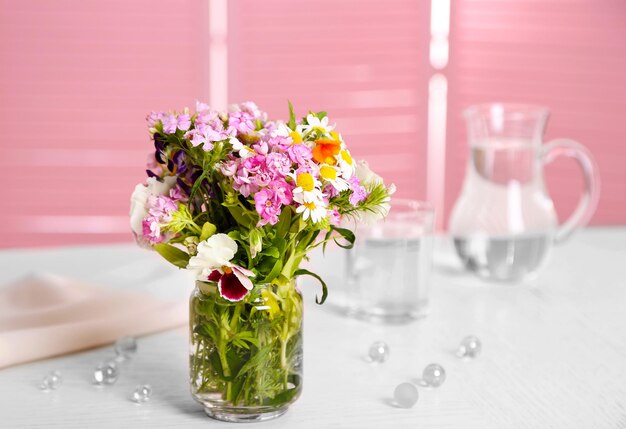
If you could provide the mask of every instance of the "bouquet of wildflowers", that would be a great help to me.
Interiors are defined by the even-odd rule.
[[[131,226],[139,244],[153,249],[174,265],[190,270],[196,275],[197,283],[190,305],[191,349],[190,363],[192,394],[212,414],[216,408],[251,407],[258,412],[280,410],[297,398],[301,388],[302,336],[302,302],[293,280],[300,275],[311,275],[322,283],[322,293],[316,302],[323,303],[328,293],[322,278],[299,266],[312,248],[334,241],[342,247],[350,248],[356,239],[351,230],[341,227],[343,219],[381,217],[387,214],[393,186],[388,186],[362,162],[355,161],[341,136],[330,123],[325,112],[310,113],[297,122],[290,103],[288,122],[273,121],[252,102],[232,106],[228,112],[215,111],[198,102],[195,112],[153,113],[148,116],[149,130],[156,150],[149,158],[146,182],[136,186],[131,203]]]
[[[153,248],[174,265],[194,271],[200,281],[217,283],[221,297],[230,301],[241,301],[258,284],[267,284],[281,278],[288,279],[303,273],[313,274],[300,268],[300,263],[311,248],[342,237],[340,245],[349,247],[354,241],[354,233],[340,226],[344,217],[382,217],[387,213],[393,186],[386,187],[380,177],[373,173],[364,162],[355,161],[342,138],[324,112],[310,113],[297,122],[290,104],[289,122],[271,121],[252,101],[232,106],[228,112],[218,112],[199,102],[193,114],[187,109],[180,113],[152,113],[146,118],[156,151],[149,158],[146,183],[137,185],[132,196],[131,226],[139,244]],[[327,296],[324,282],[321,303]]]

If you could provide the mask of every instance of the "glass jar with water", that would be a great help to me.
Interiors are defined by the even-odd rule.
[[[470,156],[462,192],[452,211],[449,228],[458,254],[467,269],[487,279],[503,281],[527,279],[534,276],[545,262],[554,243],[562,242],[578,227],[586,224],[597,207],[599,191],[598,169],[589,151],[579,143],[568,139],[558,139],[543,145],[543,134],[549,113],[548,109],[534,106],[497,104],[471,106],[464,113],[467,121]],[[559,226],[553,203],[545,188],[543,167],[561,154],[577,161],[584,175],[584,191],[576,209],[568,220]]]

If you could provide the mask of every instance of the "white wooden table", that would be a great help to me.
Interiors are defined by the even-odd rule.
[[[550,264],[533,286],[508,286],[485,284],[462,273],[451,253],[437,253],[437,270],[433,280],[431,313],[428,318],[406,326],[383,326],[347,319],[332,311],[332,305],[317,307],[312,300],[313,284],[306,292],[304,394],[285,416],[277,420],[255,425],[260,428],[417,428],[626,428],[626,229],[587,229],[572,238],[570,242],[556,249]],[[0,428],[60,428],[215,427],[228,425],[208,419],[187,392],[187,334],[183,328],[139,339],[138,355],[122,368],[121,378],[114,386],[99,388],[89,384],[94,364],[112,354],[111,347],[0,370]],[[48,271],[111,287],[133,287],[171,298],[187,296],[192,283],[152,254],[128,245],[117,245],[46,250],[8,250],[0,252],[0,285],[33,271]],[[446,367],[448,379],[440,389],[420,388],[420,400],[413,409],[400,409],[390,406],[392,391],[399,382],[417,380],[424,365],[435,361]],[[452,354],[460,339],[467,334],[476,334],[483,342],[483,354],[475,361],[461,361]],[[370,344],[379,338],[389,343],[392,357],[383,365],[374,366],[363,359]],[[65,383],[56,391],[43,393],[36,388],[47,371],[62,370]],[[140,406],[128,399],[136,384],[152,384],[153,400]]]

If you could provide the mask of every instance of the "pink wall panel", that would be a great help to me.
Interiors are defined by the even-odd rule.
[[[449,120],[446,185],[446,213],[450,210],[460,190],[467,157],[465,126],[461,117],[462,109],[471,104],[493,101],[522,102],[549,106],[553,112],[548,127],[547,138],[570,137],[588,146],[598,160],[602,182],[601,200],[592,224],[626,224],[626,129],[623,124],[626,111],[626,2],[615,0],[586,1],[532,0],[512,0],[505,2],[486,0],[459,0],[452,3],[449,81]],[[566,160],[557,162],[547,168],[548,186],[562,221],[573,210],[582,189],[581,177],[574,163]]]
[[[398,195],[424,199],[426,186],[426,116],[428,68],[429,3],[406,0],[347,0],[343,1],[321,0],[303,8],[303,3],[286,0],[265,1],[242,0],[229,3],[229,63],[230,101],[252,99],[274,116],[287,118],[287,99],[292,101],[300,117],[309,111],[327,110],[353,153],[358,157],[367,159],[373,168],[398,187]]]
[[[204,52],[207,48],[203,31],[207,8],[205,2],[190,0],[177,1],[155,0],[62,1],[30,0],[19,1],[1,0],[0,5],[0,130],[0,182],[5,184],[0,213],[0,246],[64,245],[77,243],[131,240],[127,218],[130,194],[135,184],[144,179],[144,164],[151,147],[143,119],[149,111],[189,105],[204,95]]]

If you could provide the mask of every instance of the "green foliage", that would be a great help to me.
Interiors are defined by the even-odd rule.
[[[290,402],[301,391],[302,315],[302,300],[291,283],[266,287],[265,291],[276,299],[279,311],[273,316],[263,304],[264,291],[254,290],[245,301],[234,303],[226,302],[217,292],[201,283],[201,289],[197,289],[192,299],[190,316],[192,353],[190,359],[192,387],[197,395],[217,395],[233,406],[281,405]]]
[[[295,130],[296,128],[296,120],[292,104],[289,100],[288,102],[289,110],[289,120],[287,124],[287,125],[291,130]]]
[[[295,271],[295,276],[302,275],[308,275],[313,277],[319,281],[322,287],[322,295],[321,299],[317,297],[316,298],[316,303],[320,305],[324,303],[327,297],[328,293],[327,286],[326,284],[320,276],[312,272],[305,269],[299,269]]]
[[[176,266],[180,268],[186,268],[188,264],[190,257],[187,253],[171,245],[163,243],[159,243],[154,246],[154,248],[164,259]]]

